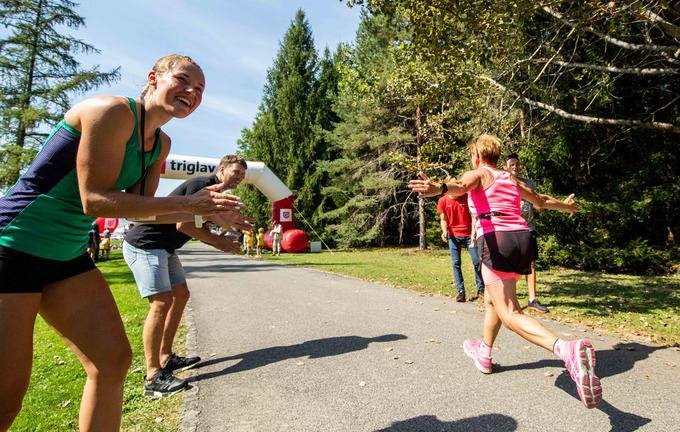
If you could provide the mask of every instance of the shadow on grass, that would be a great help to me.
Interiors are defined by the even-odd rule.
[[[513,418],[502,414],[486,414],[482,415],[453,421],[441,421],[436,416],[430,415],[424,415],[401,421],[396,422],[387,428],[376,430],[375,432],[450,432],[470,431],[481,432],[504,431],[511,432],[516,430],[518,425],[517,421]]]
[[[610,350],[598,350],[596,354],[597,359],[596,372],[599,378],[605,378],[624,373],[632,369],[638,361],[646,360],[655,351],[668,348],[653,346],[649,346],[637,343],[620,343]],[[634,431],[645,424],[650,423],[651,419],[622,411],[603,399],[601,403],[597,409],[606,414],[609,418],[612,431],[623,432]],[[545,359],[537,362],[507,366],[494,365],[494,369],[499,372],[518,370],[540,369],[547,367],[564,367],[563,361],[556,359]],[[563,370],[555,381],[555,386],[561,389],[576,399],[580,401],[575,385],[567,371]],[[606,383],[603,387],[603,396],[607,395]]]
[[[653,310],[666,310],[672,313],[672,308],[680,312],[680,281],[669,278],[653,277],[641,277],[630,280],[626,280],[614,275],[602,275],[598,273],[588,273],[586,274],[562,274],[551,277],[551,281],[544,283],[550,288],[544,293],[548,297],[553,297],[549,303],[554,306],[586,308],[591,316],[606,316],[615,311],[619,313],[648,313]],[[574,300],[565,300],[565,298],[574,298]]]
[[[228,374],[250,370],[292,358],[306,357],[312,359],[338,355],[366,349],[370,343],[395,341],[408,338],[404,335],[400,334],[389,334],[370,338],[355,336],[347,336],[326,338],[308,341],[293,345],[271,347],[252,351],[232,356],[211,359],[200,363],[199,368],[234,360],[242,360],[236,364],[218,371],[201,373],[188,378],[188,382],[204,380]]]

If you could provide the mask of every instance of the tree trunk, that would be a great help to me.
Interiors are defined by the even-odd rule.
[[[34,35],[29,55],[30,61],[24,92],[21,99],[20,105],[22,114],[31,107],[31,102],[36,61],[37,60],[39,39],[40,35],[40,28],[42,17],[43,0],[39,0],[37,11],[33,29]],[[24,149],[27,135],[27,125],[20,114],[18,126],[15,145],[20,149]],[[12,175],[15,181],[20,177],[21,171],[19,167]],[[20,150],[14,157],[22,158],[22,151]],[[22,166],[18,162],[17,167]]]
[[[21,103],[21,109],[24,111],[30,108],[32,94],[36,60],[37,60],[39,39],[40,35],[40,29],[42,14],[43,0],[39,0],[35,21],[33,26],[34,36],[29,55],[30,63],[25,88]],[[24,148],[25,143],[27,126],[25,122],[20,117],[16,145],[21,148]]]
[[[419,197],[418,204],[419,226],[419,249],[424,251],[427,247],[426,226],[424,199]],[[416,106],[416,117],[415,121],[416,129],[417,159],[418,168],[420,169],[420,157],[422,141],[421,126],[421,115],[420,102],[418,102]]]

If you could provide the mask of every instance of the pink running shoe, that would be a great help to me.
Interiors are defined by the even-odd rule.
[[[488,350],[488,352],[482,352],[486,351],[481,348],[482,342],[481,340],[465,340],[463,344],[463,348],[465,353],[474,360],[476,368],[483,373],[488,374],[492,373],[491,367],[491,363],[490,348],[486,347]]]
[[[565,365],[576,385],[579,396],[583,404],[589,409],[597,407],[602,399],[602,390],[599,379],[595,374],[594,368],[596,364],[595,351],[588,339],[581,339],[566,342],[560,356],[565,363]]]

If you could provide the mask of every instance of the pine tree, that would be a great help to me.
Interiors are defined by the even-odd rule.
[[[394,58],[391,53],[396,28],[385,16],[375,17],[364,16],[357,32],[355,47],[344,47],[342,54],[340,89],[335,108],[340,118],[331,136],[340,158],[320,164],[332,181],[323,191],[335,208],[324,215],[326,236],[342,247],[369,245],[381,245],[400,242],[405,234],[413,231],[415,203],[404,186],[409,173],[394,162],[395,157],[409,153],[409,148],[413,142],[413,136],[404,123],[404,102],[391,97],[388,87],[388,79],[395,67]]]
[[[70,107],[70,95],[86,92],[103,84],[107,84],[119,79],[119,69],[101,73],[98,66],[83,70],[74,56],[78,54],[100,53],[95,47],[70,35],[59,32],[65,27],[77,29],[84,24],[84,19],[75,12],[77,4],[68,0],[1,0],[0,23],[9,33],[0,42],[0,145],[2,149],[0,156],[0,188],[12,185],[17,179],[21,171],[33,158],[38,147],[48,132],[46,126],[59,120]]]
[[[253,126],[243,131],[239,144],[242,153],[250,159],[264,162],[294,193],[299,214],[310,221],[321,201],[320,190],[316,173],[316,159],[325,157],[326,147],[323,130],[331,129],[329,125],[334,119],[327,107],[338,83],[331,70],[334,66],[329,54],[323,59],[320,68],[310,26],[302,10],[298,10],[280,45],[280,49],[268,74],[262,103]],[[258,192],[243,188],[239,192],[260,225],[267,222],[268,216],[268,203]]]

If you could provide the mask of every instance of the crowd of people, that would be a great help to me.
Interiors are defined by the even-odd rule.
[[[266,233],[263,227],[256,228],[258,229],[253,228],[240,232],[239,240],[242,245],[242,252],[247,256],[254,256],[258,258],[262,257],[263,252],[266,247]],[[283,231],[282,225],[278,222],[274,220],[268,233],[272,244],[271,248],[272,252],[272,256],[280,256],[281,250],[281,243]]]
[[[0,347],[0,431],[8,430],[21,408],[31,373],[34,322],[39,313],[61,336],[80,361],[87,376],[80,405],[79,431],[112,431],[120,429],[124,382],[133,354],[108,283],[93,262],[108,254],[109,235],[101,239],[91,223],[99,216],[126,218],[138,222],[125,236],[122,251],[142,297],[150,304],[142,335],[147,368],[142,387],[148,396],[166,396],[186,388],[187,382],[174,373],[195,366],[201,358],[177,356],[172,345],[190,293],[177,250],[193,237],[227,254],[241,250],[234,236],[214,233],[209,228],[210,223],[230,232],[242,231],[245,253],[261,256],[265,241],[263,227],[253,231],[251,221],[242,214],[244,206],[238,197],[222,192],[241,183],[248,165],[239,156],[225,155],[214,175],[187,180],[167,197],[155,197],[162,165],[170,150],[171,138],[160,128],[171,120],[189,117],[201,103],[206,81],[200,66],[188,56],[170,55],[158,59],[147,76],[147,83],[138,98],[103,96],[86,99],[67,111],[19,181],[0,199]],[[481,340],[465,340],[464,349],[481,372],[491,373],[491,350],[501,325],[564,359],[584,404],[591,409],[602,399],[599,379],[594,375],[595,351],[587,339],[567,341],[559,339],[536,320],[523,314],[516,297],[516,279],[532,273],[536,256],[535,235],[521,212],[521,199],[540,209],[551,209],[572,213],[577,210],[572,196],[563,201],[537,193],[517,173],[519,158],[506,172],[496,168],[501,146],[496,137],[482,135],[469,146],[473,170],[439,185],[424,176],[408,185],[423,196],[446,195],[439,204],[442,238],[450,247],[459,302],[466,299],[460,267],[461,248],[467,248],[475,267],[477,297],[483,298],[486,310]],[[273,223],[270,232],[274,255],[281,254],[281,224]],[[47,216],[54,222],[47,226],[41,223]],[[47,227],[41,231],[32,228],[39,224]],[[101,169],[101,160],[107,161],[107,169]],[[205,224],[195,223],[198,214]]]

